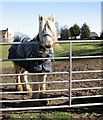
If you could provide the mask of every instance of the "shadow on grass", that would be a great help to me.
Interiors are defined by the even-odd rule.
[[[94,49],[90,50],[92,49],[89,50],[85,49],[87,50],[82,50],[82,49],[78,51],[73,51],[73,54],[71,55],[76,56],[87,56],[88,55],[89,56],[94,55],[94,56],[98,55],[102,55],[102,51],[101,48],[97,48],[99,49]]]
[[[77,46],[85,46],[83,47],[87,46],[86,47],[92,46],[97,47],[102,47],[103,45],[102,41],[101,43],[77,43],[72,45]]]

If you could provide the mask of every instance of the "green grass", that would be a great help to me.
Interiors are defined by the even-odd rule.
[[[13,62],[2,62],[1,64],[2,68],[14,67],[14,66]]]
[[[0,55],[0,59],[8,59],[8,51],[10,47],[10,45],[2,45],[4,46],[0,46],[0,52],[1,50]],[[3,69],[5,66],[5,68],[8,67],[13,67],[13,63],[11,62],[1,62],[0,65],[1,63],[0,67],[1,65]]]
[[[64,112],[56,112],[54,113],[45,114],[43,113],[39,114],[41,113],[37,114],[30,113],[16,114],[11,114],[7,116],[6,115],[6,120],[8,120],[12,118],[13,119],[18,119],[16,118],[21,119],[29,119],[27,120],[32,119],[40,120],[44,120],[53,119],[51,120],[56,119],[65,119],[63,120],[67,119],[65,120],[70,120],[76,117],[73,116],[75,115],[70,114],[72,113]]]
[[[84,56],[89,55],[87,56],[92,55],[98,55],[102,54],[103,46],[103,44],[101,43],[73,43],[72,46],[72,55],[75,56]],[[62,49],[60,50],[59,48],[59,50],[56,48],[54,48],[56,58],[57,57],[61,57],[65,56],[65,57],[69,56],[69,51],[70,53],[69,47],[69,43],[65,44],[60,44],[60,45]]]
[[[8,57],[8,51],[10,47],[10,45],[2,45],[4,46],[0,46],[0,51],[2,51],[0,57],[0,59],[7,59]]]
[[[75,56],[79,56],[94,55],[101,55],[103,51],[103,43],[73,43],[72,46],[72,52],[73,50],[72,55]],[[70,53],[69,48],[69,43],[65,43],[67,44],[60,44],[61,49],[59,49],[56,47],[54,47],[54,54],[55,52],[54,56],[57,57],[68,57],[69,55],[69,51]],[[0,51],[2,51],[1,54],[3,55],[0,55],[0,59],[7,59],[8,57],[8,50],[10,47],[10,45],[4,45],[1,47],[0,45]],[[11,67],[9,66],[13,67],[13,63],[11,62],[2,62],[2,67]]]

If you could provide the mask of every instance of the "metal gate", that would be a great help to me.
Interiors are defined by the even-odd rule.
[[[69,72],[60,72],[44,73],[36,73],[20,74],[0,74],[0,77],[13,76],[21,75],[19,76],[28,75],[41,75],[48,74],[46,75],[55,74],[68,74],[70,80],[60,81],[53,81],[41,82],[37,82],[21,83],[0,83],[0,86],[8,85],[29,84],[37,84],[46,83],[44,84],[53,83],[69,83],[69,89],[61,89],[53,90],[37,91],[29,91],[17,92],[19,91],[13,92],[4,92],[0,91],[0,95],[5,94],[10,94],[23,93],[27,93],[31,92],[35,93],[40,92],[53,92],[64,91],[68,91],[69,93],[69,97],[55,98],[51,98],[35,99],[19,100],[2,100],[1,98],[0,103],[2,104],[4,102],[20,102],[37,101],[54,100],[65,100],[65,99],[69,101],[69,104],[67,105],[50,106],[46,106],[32,107],[13,108],[0,108],[0,111],[5,111],[22,110],[26,110],[43,109],[49,109],[64,108],[75,107],[86,106],[103,105],[103,102],[96,103],[92,103],[76,104],[72,104],[72,100],[75,99],[88,98],[92,98],[103,97],[103,95],[99,95],[85,96],[78,96],[72,97],[72,91],[76,91],[79,90],[81,91],[86,90],[90,90],[94,89],[96,90],[103,89],[103,86],[99,87],[80,88],[72,88],[72,83],[77,82],[83,82],[88,81],[92,82],[97,81],[103,81],[103,79],[92,79],[76,80],[72,80],[72,74],[85,73],[102,73],[103,71],[103,70],[87,71],[72,71],[72,59],[76,59],[97,58],[103,58],[103,56],[85,56],[73,57],[72,54],[72,43],[84,43],[103,42],[103,40],[70,40],[66,41],[61,41],[55,42],[59,44],[66,43],[70,43],[70,57],[68,54],[68,57],[61,57],[45,58],[34,58],[18,59],[0,59],[0,62],[7,61],[19,61],[32,60],[55,59],[57,60],[62,59],[64,60],[65,59],[70,61],[70,68]],[[26,43],[17,42],[13,43],[0,43],[0,45],[5,45],[27,44],[32,44],[30,43]],[[37,43],[31,43],[34,44],[39,44]]]

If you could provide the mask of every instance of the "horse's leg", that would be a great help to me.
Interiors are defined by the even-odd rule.
[[[46,84],[44,83],[40,84],[39,85],[39,90],[42,91],[44,91],[40,94],[40,98],[46,98],[47,96],[45,93],[46,88]],[[39,82],[46,82],[47,75],[40,75],[39,78]],[[41,105],[46,105],[50,102],[46,100],[45,101],[41,101]],[[41,72],[46,72],[44,70]]]
[[[46,82],[46,79],[47,75],[40,75],[39,78],[39,82]],[[40,84],[39,85],[39,90],[41,91],[45,91],[46,89],[46,84],[44,83]],[[45,92],[42,92],[42,94],[45,94]]]
[[[39,91],[39,84],[33,84],[33,86],[32,90],[35,91]],[[32,75],[32,81],[34,82],[38,82],[38,75],[34,75],[33,77]],[[40,99],[39,98],[39,92],[37,93],[33,93],[32,98]]]
[[[39,82],[46,82],[47,75],[40,75],[39,78]],[[44,83],[40,84],[39,85],[39,90],[41,91],[45,91],[46,89],[46,84]],[[45,73],[45,70],[43,68],[42,73]],[[42,92],[42,94],[45,94],[45,92]]]
[[[14,64],[14,69],[16,74],[19,74],[21,73],[21,68],[16,64]],[[16,85],[16,90],[23,91],[23,86],[21,85]],[[20,75],[16,76],[16,83],[21,83],[21,79]]]
[[[26,85],[23,85],[24,90],[31,91],[32,91],[32,90],[29,84],[24,84]],[[23,79],[25,83],[28,83],[27,75],[24,75],[22,81],[23,83]],[[22,72],[25,74],[26,74],[29,72],[27,71]],[[32,95],[32,93],[28,93],[29,95],[30,98]]]
[[[40,91],[39,90],[39,84],[33,84],[32,91]],[[39,99],[40,97],[40,96],[39,92],[35,93],[33,93],[32,96],[33,99]],[[33,75],[35,76],[31,76],[32,78],[33,83],[34,82],[38,82],[38,75]],[[38,101],[33,103],[38,106],[39,105],[40,107],[41,103],[42,102]]]

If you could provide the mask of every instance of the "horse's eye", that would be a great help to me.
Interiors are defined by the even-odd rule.
[[[48,28],[51,29],[49,25],[47,23]]]
[[[46,33],[44,31],[43,29],[43,33]]]

